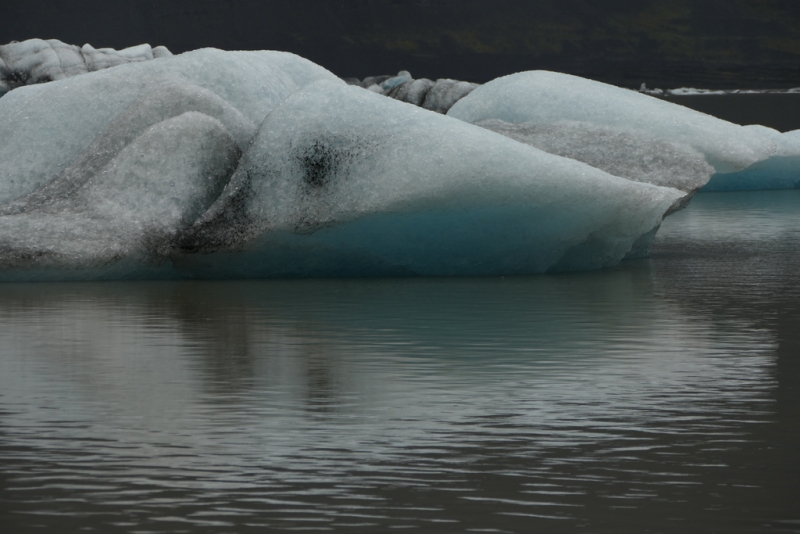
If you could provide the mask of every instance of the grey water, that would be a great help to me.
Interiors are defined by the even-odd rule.
[[[305,531],[374,532],[800,532],[800,191],[705,193],[664,223],[649,259],[630,261],[599,272],[521,277],[29,284],[0,285],[0,532],[216,533]]]

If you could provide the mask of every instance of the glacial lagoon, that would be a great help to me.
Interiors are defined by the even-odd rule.
[[[476,277],[0,284],[0,522],[6,532],[282,532],[287,531],[382,532],[404,530],[415,532],[800,532],[800,425],[800,190],[698,194],[687,208],[665,219],[648,259],[626,260],[612,268],[590,272],[508,277]]]

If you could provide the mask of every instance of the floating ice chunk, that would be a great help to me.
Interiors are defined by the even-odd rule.
[[[447,115],[472,123],[488,119],[497,119],[514,123],[532,122],[538,125],[551,124],[563,121],[579,121],[605,126],[643,131],[656,138],[689,146],[702,153],[717,172],[735,172],[773,155],[776,149],[775,144],[759,133],[684,107],[636,92],[566,74],[543,71],[531,71],[499,78],[477,88],[451,108]]]
[[[69,77],[88,73],[89,69],[79,47],[66,44],[58,40],[48,40],[46,41],[55,52],[58,57],[61,72],[63,73],[63,77]],[[61,79],[61,77],[53,77],[52,80]]]
[[[683,194],[678,191],[619,178],[574,160],[554,156],[486,130],[342,84],[320,81],[290,96],[266,118],[223,194],[205,215],[182,236],[172,261],[185,273],[196,276],[271,276],[508,274],[594,268],[615,264],[629,251],[636,240],[659,225],[663,215]]]
[[[354,79],[347,79],[346,82],[350,85],[356,85],[374,92],[433,111],[444,114],[459,100],[467,95],[478,86],[477,84],[449,79],[440,79],[434,82],[426,78],[415,80],[408,71],[401,71],[395,76],[386,75],[368,77],[361,81]]]
[[[176,233],[196,219],[217,197],[235,168],[241,153],[236,143],[219,121],[197,112],[189,112],[159,123],[147,129],[77,189],[51,196],[25,212],[0,217],[0,280],[90,278],[136,276],[136,263],[147,267],[163,250]],[[121,261],[134,271],[126,273],[115,270],[114,264]]]
[[[27,194],[60,175],[126,110],[131,110],[130,117],[138,121],[134,103],[150,102],[154,119],[168,118],[170,105],[174,107],[174,113],[190,111],[180,95],[187,96],[189,102],[196,104],[196,110],[219,118],[245,148],[254,129],[278,103],[302,86],[319,79],[339,80],[325,69],[295,55],[281,52],[229,52],[207,49],[153,61],[142,61],[41,85],[21,87],[0,98],[0,202],[6,202]],[[165,85],[172,88],[163,93]],[[143,111],[142,118],[150,116]]]
[[[145,43],[143,44],[132,46],[115,52],[121,56],[137,60],[139,59],[150,60],[154,59],[153,51],[150,45]]]
[[[422,107],[428,93],[435,84],[430,79],[419,79],[409,81],[396,88],[389,96],[398,100]]]
[[[167,57],[172,57],[173,55],[171,51],[167,47],[163,46],[158,46],[154,48],[153,47],[152,52],[153,58],[155,59]]]
[[[775,155],[763,161],[758,162],[744,170],[734,173],[716,174],[711,180],[701,191],[709,191],[759,190],[800,188],[800,131],[781,133],[774,129],[759,125],[751,125],[744,128],[756,132],[768,138],[776,144],[777,148]]]
[[[412,80],[410,73],[407,71],[400,71],[398,75],[394,77],[387,80],[380,84],[382,89],[387,93],[396,87],[408,81]]]
[[[428,92],[422,105],[423,108],[440,113],[445,114],[459,101],[468,95],[479,86],[473,83],[447,79],[439,79],[435,83]]]
[[[22,85],[45,82],[65,77],[60,64],[59,56],[47,41],[40,39],[33,39],[21,42],[15,42],[0,46],[0,57],[4,64],[4,69],[0,73],[0,78],[10,90]]]
[[[636,181],[674,188],[692,194],[708,182],[714,171],[702,155],[691,147],[654,138],[643,132],[576,121],[565,121],[548,124],[522,123],[512,123],[489,118],[475,124],[550,153],[581,161],[611,174]]]
[[[85,60],[89,71],[95,71],[117,66],[133,61],[144,61],[147,59],[152,59],[152,53],[149,45],[145,45],[148,53],[147,56],[140,54],[135,54],[135,52],[139,52],[138,47],[134,47],[134,53],[128,54],[124,54],[120,51],[109,48],[96,49],[89,44],[85,44],[80,50]]]
[[[385,81],[395,77],[395,75],[381,75],[377,76],[369,76],[359,83],[362,88],[368,88],[374,85],[381,85]]]
[[[97,50],[88,44],[81,48],[53,39],[47,40],[31,39],[23,42],[14,42],[0,47],[0,95],[17,87],[53,81],[135,61],[152,60],[155,56],[149,44],[138,45],[118,51],[110,48]],[[164,47],[158,47],[160,57],[172,54]]]

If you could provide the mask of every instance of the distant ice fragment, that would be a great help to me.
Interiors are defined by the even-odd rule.
[[[358,85],[371,91],[439,113],[444,114],[458,101],[463,98],[476,88],[479,84],[449,79],[441,79],[434,81],[427,79],[414,79],[408,71],[401,71],[395,76],[375,76],[366,78],[361,82],[354,80],[346,82],[351,85]]]
[[[149,44],[143,44],[117,51],[110,48],[96,49],[87,43],[81,48],[55,40],[30,39],[22,42],[15,42],[0,46],[0,96],[16,87],[53,81],[131,62],[155,59],[153,57],[166,57],[172,55],[167,48],[162,46],[152,49]]]
[[[158,46],[152,49],[153,58],[156,59],[169,57],[173,56],[172,52],[164,46]]]
[[[400,85],[412,79],[410,73],[407,71],[400,71],[398,75],[383,82],[380,85],[384,92],[388,92]]]
[[[445,114],[459,101],[468,95],[479,86],[473,83],[448,79],[438,79],[428,92],[422,105],[423,108],[440,113]]]

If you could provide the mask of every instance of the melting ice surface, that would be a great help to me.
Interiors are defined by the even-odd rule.
[[[524,73],[496,80],[463,96],[445,116],[347,84],[326,70],[296,55],[279,52],[225,52],[209,49],[133,62],[46,83],[12,89],[0,101],[0,280],[122,279],[135,278],[514,274],[593,269],[614,265],[626,256],[644,254],[664,216],[684,205],[715,171],[728,173],[795,154],[779,134],[744,128],[630,91],[556,73]]]

